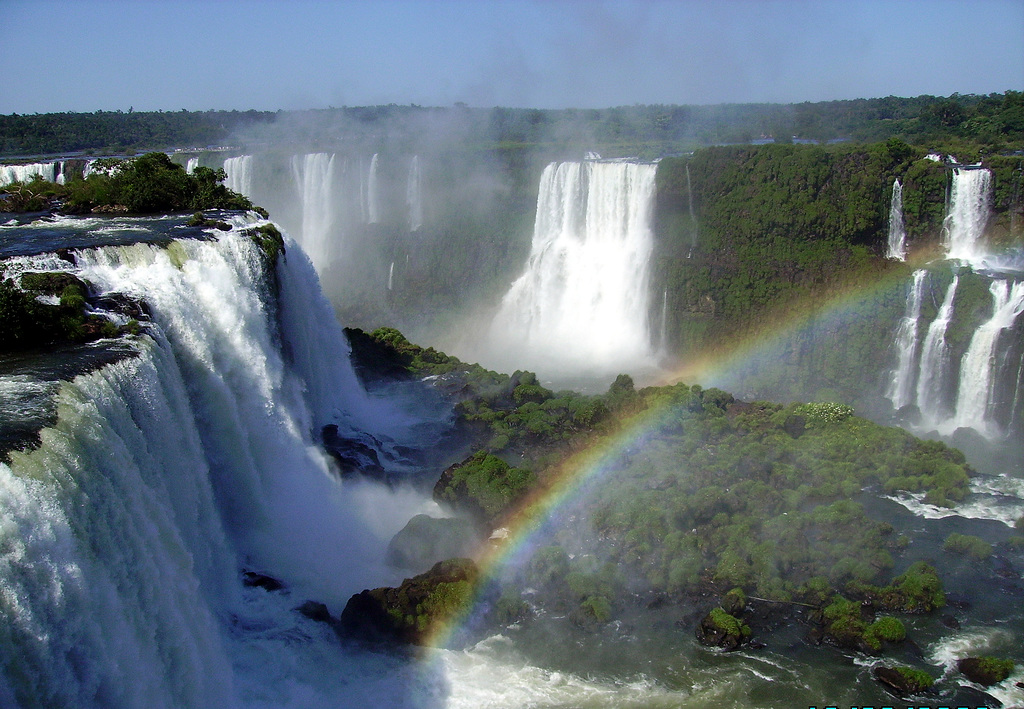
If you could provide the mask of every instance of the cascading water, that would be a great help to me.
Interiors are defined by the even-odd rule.
[[[949,209],[943,225],[943,243],[947,250],[947,259],[957,259],[977,264],[985,255],[983,236],[989,218],[991,194],[991,174],[989,170],[973,166],[953,166]]]
[[[903,213],[902,186],[898,178],[893,184],[889,215],[887,258],[903,261],[906,260],[906,231]]]
[[[379,157],[376,152],[371,159],[366,184],[366,200],[367,208],[366,213],[367,217],[366,222],[373,224],[380,222],[379,188],[378,181],[378,165]]]
[[[954,299],[959,279],[955,275],[947,290],[936,317],[930,324],[923,341],[917,387],[917,404],[923,417],[933,423],[945,417],[946,413],[943,401],[943,394],[948,358],[948,350],[945,339],[946,330],[952,317]]]
[[[0,186],[16,182],[30,182],[36,175],[47,181],[54,182],[56,178],[55,163],[37,163],[18,165],[0,165]]]
[[[224,163],[224,167],[227,177],[224,183],[229,189],[249,197],[253,196],[253,156],[249,155],[227,158]]]
[[[409,211],[409,232],[417,232],[423,225],[423,206],[421,176],[418,156],[414,155],[412,158],[407,182],[406,197],[407,206]]]
[[[563,372],[587,370],[606,373],[651,366],[653,355],[648,323],[648,268],[652,245],[651,222],[656,166],[648,164],[586,161],[549,164],[541,178],[532,246],[525,273],[511,285],[490,328],[496,352],[505,353],[511,366],[526,364],[542,372]]]
[[[199,166],[199,157],[191,157],[187,159],[186,168],[186,174],[192,174],[195,170],[195,168]]]
[[[292,157],[292,168],[301,206],[300,243],[321,274],[338,255],[338,246],[335,242],[335,214],[332,190],[335,173],[335,155],[322,152]]]
[[[257,247],[237,230],[208,241],[174,241],[166,249],[144,244],[79,251],[77,273],[102,291],[144,298],[153,316],[133,355],[60,386],[57,424],[42,431],[39,447],[0,464],[0,702],[3,706],[146,707],[409,705],[408,686],[394,660],[344,651],[331,630],[292,611],[305,597],[323,600],[337,613],[351,592],[400,580],[382,564],[385,544],[415,510],[382,514],[396,506],[422,505],[369,484],[342,486],[311,434],[325,422],[368,430],[385,418],[358,386],[341,331],[319,289],[313,266],[293,243],[278,264],[280,298],[276,299]],[[239,569],[254,568],[283,580],[291,590],[284,594],[242,587]]]
[[[946,427],[951,430],[960,427],[972,427],[991,437],[1000,433],[998,425],[990,419],[989,413],[993,392],[993,383],[998,339],[1000,335],[1011,328],[1024,310],[1024,281],[1012,284],[1005,280],[998,280],[991,283],[990,288],[993,298],[993,316],[977,329],[961,362],[959,382],[955,413]]]
[[[897,364],[887,396],[896,410],[914,402],[914,386],[917,373],[917,359],[918,335],[923,289],[927,271],[920,269],[914,272],[906,312],[901,322],[896,336]]]

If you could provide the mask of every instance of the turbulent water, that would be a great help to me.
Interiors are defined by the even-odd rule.
[[[490,328],[491,359],[507,368],[527,367],[549,376],[582,371],[605,375],[653,367],[654,354],[648,316],[648,270],[653,241],[651,226],[656,165],[625,162],[584,162],[550,163],[542,173],[531,249],[525,272],[511,285]]]

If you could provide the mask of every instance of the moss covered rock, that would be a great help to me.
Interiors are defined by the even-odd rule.
[[[386,587],[363,591],[351,597],[341,615],[341,628],[346,632],[363,639],[393,641],[421,645],[429,644],[436,634],[466,610],[471,602],[478,577],[478,569],[470,559],[452,559],[437,563],[427,572],[406,580],[398,587]]]
[[[1006,679],[1013,670],[1015,663],[1011,660],[985,656],[969,657],[957,661],[957,669],[971,681],[984,686],[990,686]]]
[[[734,650],[747,641],[751,635],[751,629],[736,617],[731,615],[721,608],[715,608],[702,619],[696,631],[696,637],[701,644],[719,647],[726,650]]]

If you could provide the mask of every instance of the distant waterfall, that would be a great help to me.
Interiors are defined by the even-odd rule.
[[[903,213],[902,186],[898,178],[893,184],[889,215],[888,243],[887,258],[903,261],[906,259],[906,231]]]
[[[688,258],[692,256],[693,251],[696,249],[698,237],[697,223],[694,209],[691,178],[689,168],[689,163],[687,162],[685,171],[687,183],[688,211],[691,223],[691,242],[688,254]]]
[[[494,340],[509,359],[543,371],[584,369],[611,370],[648,365],[653,355],[648,323],[648,269],[653,240],[651,226],[656,165],[586,161],[549,164],[541,177],[531,252],[524,274],[510,286],[490,329]]]
[[[55,163],[50,163],[35,163],[19,165],[0,165],[0,186],[16,182],[30,182],[36,175],[47,181],[55,182]]]
[[[332,191],[335,169],[335,154],[313,153],[292,157],[292,169],[299,196],[301,207],[301,225],[299,241],[317,269],[321,274],[337,256],[338,246],[334,241],[335,237],[333,230],[335,219]]]
[[[982,258],[985,254],[982,238],[989,218],[991,194],[991,172],[986,169],[977,168],[973,167],[954,167],[950,192],[949,210],[943,224],[943,243],[947,250],[947,258],[976,262]]]
[[[369,168],[366,191],[367,217],[367,223],[375,224],[380,221],[379,193],[378,176],[378,155],[376,152],[372,157]]]
[[[192,174],[199,165],[199,157],[191,157],[187,159],[186,168],[186,174]]]
[[[905,314],[900,324],[896,337],[896,347],[898,355],[897,365],[887,396],[896,410],[914,402],[914,387],[917,371],[917,364],[918,335],[923,289],[927,271],[919,268],[914,274]]]
[[[224,183],[227,188],[246,196],[251,197],[253,193],[253,176],[252,172],[253,156],[249,155],[227,158],[224,163],[224,167],[227,177]]]
[[[952,421],[952,427],[965,426],[977,428],[984,433],[994,425],[989,419],[989,411],[993,390],[993,381],[996,364],[996,347],[999,336],[1014,325],[1015,320],[1024,312],[1024,282],[1014,283],[1012,288],[1006,280],[996,280],[989,285],[993,298],[993,316],[976,330],[969,347],[962,360],[955,414]]]
[[[418,156],[414,155],[412,158],[407,182],[406,197],[407,206],[409,211],[409,232],[419,231],[423,224],[423,209],[421,175]]]
[[[946,416],[943,408],[942,395],[948,358],[948,351],[945,339],[946,330],[952,317],[954,299],[959,279],[956,275],[949,286],[936,317],[929,326],[923,342],[917,388],[917,404],[925,420],[938,421]]]

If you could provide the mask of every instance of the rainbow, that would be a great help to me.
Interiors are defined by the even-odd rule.
[[[613,433],[599,437],[586,447],[572,454],[546,473],[546,481],[525,498],[506,522],[507,537],[487,549],[476,561],[481,571],[480,589],[488,587],[486,581],[497,577],[503,568],[528,561],[538,541],[540,530],[570,501],[585,495],[588,488],[597,483],[620,453],[641,442],[646,435],[658,428],[670,411],[670,404],[657,404],[621,422]],[[869,285],[861,281],[835,290],[827,300],[811,297],[802,303],[790,304],[785,313],[771,319],[756,332],[694,359],[664,375],[658,384],[667,385],[681,382],[714,383],[730,371],[747,366],[753,361],[780,352],[784,342],[802,329],[847,316],[866,301],[905,281],[910,272],[904,263],[881,271]],[[445,647],[464,622],[475,615],[478,598],[463,613],[437,629],[429,638],[428,647]]]

